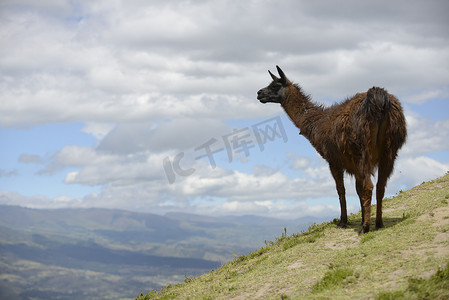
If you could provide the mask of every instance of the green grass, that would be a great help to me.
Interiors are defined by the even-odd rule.
[[[356,281],[360,274],[354,274],[354,270],[347,268],[336,268],[338,269],[333,269],[326,272],[320,281],[319,281],[312,286],[312,293],[318,293],[323,291],[342,287],[347,285]]]
[[[449,299],[449,262],[444,269],[438,268],[437,272],[427,279],[419,278],[409,278],[407,288],[403,290],[392,291],[386,292],[382,292],[376,295],[376,300],[416,299]]]
[[[403,191],[393,198],[384,200],[384,220],[385,228],[361,236],[357,234],[360,229],[361,218],[360,213],[349,216],[347,229],[336,228],[338,220],[310,226],[307,231],[290,235],[285,231],[276,239],[250,254],[236,257],[216,270],[195,278],[187,278],[183,284],[171,285],[159,291],[154,291],[141,295],[136,299],[230,299],[234,298],[247,299],[306,299],[373,298],[380,299],[446,299],[449,294],[448,278],[449,274],[449,209],[448,205],[449,185],[449,175],[420,185],[408,191]],[[374,231],[375,205],[371,210],[373,214],[371,227]]]

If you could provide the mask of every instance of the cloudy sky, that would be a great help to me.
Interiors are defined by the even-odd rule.
[[[390,195],[443,175],[449,170],[449,3],[445,1],[215,1],[60,1],[2,0],[0,4],[0,203],[39,208],[82,207],[103,207],[162,213],[174,211],[216,215],[237,214],[254,214],[290,218],[339,214],[338,199],[328,167],[288,119],[280,106],[275,104],[261,105],[256,98],[256,92],[271,82],[267,70],[280,65],[291,80],[301,85],[317,103],[329,105],[375,86],[382,86],[402,100],[408,124],[408,141],[400,153],[386,193]],[[346,177],[350,211],[359,209],[351,177]]]

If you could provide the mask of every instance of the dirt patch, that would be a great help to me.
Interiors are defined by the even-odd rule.
[[[405,269],[399,268],[392,272],[387,276],[388,279],[386,283],[385,287],[388,287],[389,290],[394,290],[399,288],[405,284],[407,283],[406,277],[407,272]]]
[[[306,265],[300,261],[295,261],[295,262],[287,267],[289,270],[293,270],[302,268]]]
[[[276,288],[276,283],[270,281],[257,288],[255,295],[253,290],[253,292],[246,292],[237,296],[232,298],[233,300],[237,300],[256,299],[263,299],[265,295],[269,293],[275,286]]]
[[[389,208],[387,207],[388,208],[383,208],[382,210],[384,214],[387,213],[393,212],[397,213],[397,211],[400,211],[409,209],[409,207],[405,205],[402,205],[398,206]]]
[[[434,210],[430,213],[419,216],[417,220],[419,221],[423,221],[432,220],[432,224],[435,226],[442,226],[449,225],[449,206],[443,206],[445,207],[441,207]]]
[[[402,213],[402,211],[407,211],[411,208],[408,205],[404,204],[400,205],[399,205],[391,207],[386,207],[382,208],[382,212],[384,215],[385,218],[385,214],[393,213],[396,215],[398,215]]]
[[[436,235],[434,241],[436,244],[434,256],[438,258],[443,257],[449,256],[449,231],[445,231],[447,232],[443,232]]]
[[[355,231],[350,230],[346,230],[339,235],[335,235],[334,234],[335,238],[329,238],[324,244],[325,247],[332,250],[341,250],[355,247],[360,244],[360,239],[356,233],[353,232]]]
[[[272,289],[272,284],[266,284],[264,285],[260,288],[259,289],[255,295],[254,297],[257,299],[262,298],[265,294]]]
[[[449,256],[449,205],[447,206],[441,207],[434,210],[430,213],[418,217],[418,221],[425,222],[430,220],[433,226],[441,228],[441,232],[437,234],[432,242],[434,247],[432,249],[434,253],[434,257],[440,258],[442,257]]]
[[[426,222],[430,221],[432,225],[441,229],[436,235],[432,242],[426,246],[426,249],[409,251],[403,251],[405,255],[431,255],[435,258],[441,258],[449,256],[449,205],[432,210],[434,211],[427,214],[422,215],[417,218],[417,222]],[[422,275],[425,277],[426,273]]]

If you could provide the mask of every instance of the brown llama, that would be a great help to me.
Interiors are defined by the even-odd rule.
[[[350,174],[355,176],[357,193],[360,199],[362,214],[362,228],[360,233],[367,233],[370,228],[370,213],[373,184],[371,178],[377,166],[378,172],[378,179],[376,189],[377,208],[376,217],[376,229],[384,227],[382,219],[382,201],[387,181],[393,171],[394,163],[398,151],[405,142],[407,133],[405,117],[399,100],[382,88],[374,87],[363,93],[359,93],[343,102],[326,108],[317,105],[312,102],[310,96],[304,93],[299,85],[294,84],[288,80],[283,71],[277,66],[280,79],[268,71],[273,80],[270,85],[258,91],[258,100],[262,103],[272,102],[280,103],[292,121],[300,130],[300,134],[307,138],[320,155],[329,163],[331,173],[336,183],[336,187],[340,202],[341,214],[339,226],[346,227],[347,223],[347,214],[344,183],[343,176],[345,171]]]

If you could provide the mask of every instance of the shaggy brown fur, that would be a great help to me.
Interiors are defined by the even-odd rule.
[[[290,82],[281,69],[277,66],[280,79],[270,72],[273,82],[268,86],[258,91],[258,99],[263,103],[271,102],[280,103],[292,121],[300,130],[300,134],[306,137],[320,154],[329,164],[332,175],[335,181],[340,202],[341,214],[339,226],[345,227],[347,223],[347,212],[343,176],[345,171],[356,177],[356,189],[360,200],[362,211],[362,226],[361,233],[368,232],[370,227],[370,213],[373,184],[371,178],[377,166],[378,170],[378,180],[376,188],[377,207],[376,218],[376,228],[383,228],[382,213],[382,201],[387,181],[393,171],[394,163],[398,151],[405,142],[407,133],[405,117],[399,100],[382,88],[374,87],[363,93],[359,93],[350,99],[327,108],[314,104],[308,95],[304,94],[299,86]]]

